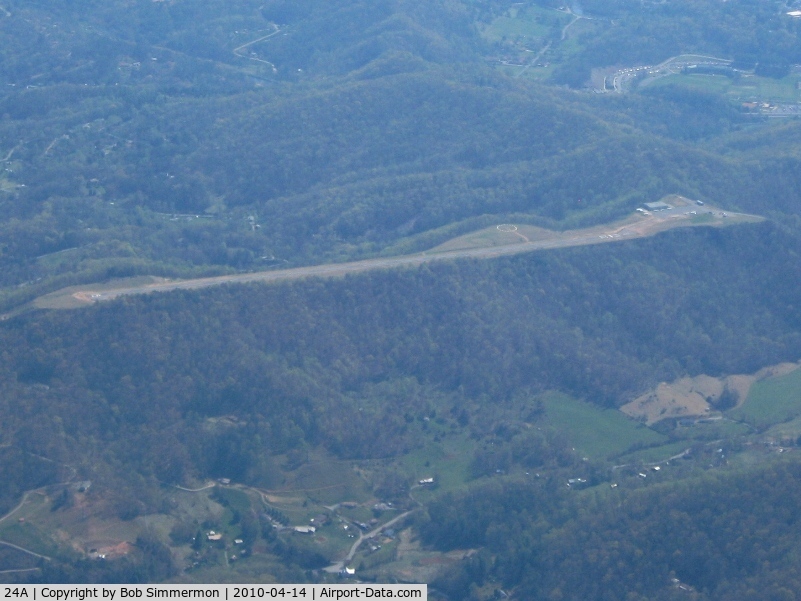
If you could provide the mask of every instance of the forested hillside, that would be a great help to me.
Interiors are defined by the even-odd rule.
[[[740,129],[741,140],[775,135],[714,94],[667,86],[620,98],[580,94],[497,71],[484,62],[510,42],[492,42],[480,33],[510,8],[505,2],[389,2],[227,3],[151,2],[130,3],[8,3],[0,24],[8,39],[1,56],[4,87],[0,96],[4,165],[0,224],[3,298],[6,309],[59,286],[130,274],[192,275],[345,259],[375,254],[398,243],[417,250],[448,237],[456,224],[464,232],[480,216],[518,216],[560,227],[602,222],[632,211],[640,203],[675,192],[758,213],[796,213],[796,142],[779,163],[750,152],[730,154],[724,136]],[[552,80],[576,61],[593,60],[596,67],[663,59],[677,52],[733,53],[723,42],[781,26],[781,44],[796,47],[794,23],[768,4],[753,9],[745,2],[642,6],[624,2],[584,7],[600,23],[614,17],[613,30],[576,35],[581,53],[565,54]],[[636,36],[654,37],[671,43],[670,48],[638,43]],[[614,56],[592,45],[614,45]],[[536,10],[561,14],[543,2]],[[719,9],[732,14],[719,24]],[[693,22],[692,33],[679,24]]]
[[[63,479],[66,467],[30,469],[31,457],[42,457],[77,470],[113,500],[111,509],[128,518],[160,510],[157,483],[184,484],[224,476],[251,486],[280,487],[283,456],[318,447],[342,459],[371,460],[404,456],[431,436],[418,428],[422,416],[437,415],[481,443],[516,421],[537,419],[536,395],[554,388],[598,404],[620,405],[657,381],[686,374],[744,372],[801,355],[801,325],[794,305],[799,239],[768,225],[669,232],[653,239],[480,262],[467,261],[399,272],[373,273],[335,281],[227,288],[135,298],[74,313],[39,313],[9,321],[3,327],[3,437],[18,454],[7,455],[4,470],[17,487],[6,489],[5,507],[13,505],[21,490]],[[555,452],[564,467],[581,461],[558,443],[514,437],[511,456],[485,455],[477,445],[473,470],[482,475],[488,466],[544,465]],[[545,445],[533,456],[531,444]]]
[[[544,493],[542,484],[521,482],[487,485],[469,495],[446,496],[430,508],[431,519],[422,530],[428,540],[439,545],[486,546],[488,552],[475,556],[438,583],[455,598],[478,599],[478,588],[493,578],[498,585],[519,586],[520,599],[619,599],[628,597],[665,600],[680,599],[793,599],[799,587],[795,570],[799,508],[786,500],[798,494],[800,472],[797,462],[783,462],[759,471],[744,471],[716,477],[709,476],[625,495],[607,494],[577,503],[562,492],[558,501]],[[561,513],[555,510],[559,501],[566,507]]]
[[[342,559],[364,531],[378,530],[350,559],[361,580],[430,582],[432,599],[792,599],[801,596],[796,576],[798,459],[801,425],[796,379],[777,380],[758,404],[743,382],[792,374],[801,355],[801,143],[801,21],[788,14],[797,3],[746,0],[529,2],[498,0],[110,0],[4,0],[0,7],[0,536],[2,580],[35,582],[144,581],[337,582]],[[122,298],[73,311],[37,311],[31,300],[61,288],[139,275],[179,278],[270,270],[424,251],[488,226],[527,241],[521,223],[562,231],[611,222],[679,194],[691,225],[646,238],[483,260],[435,261],[420,267],[368,272],[337,279],[241,285]],[[687,414],[671,409],[637,423],[616,409],[690,376],[703,409]],[[766,219],[746,225],[728,217],[741,210]],[[701,392],[702,378],[718,392]]]

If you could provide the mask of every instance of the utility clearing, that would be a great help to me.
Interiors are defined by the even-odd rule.
[[[532,226],[505,223],[489,227],[454,239],[428,251],[420,253],[342,263],[327,264],[287,269],[183,280],[120,281],[71,287],[39,297],[31,304],[34,308],[57,309],[79,308],[103,301],[111,300],[120,296],[185,289],[197,289],[224,284],[258,282],[277,282],[316,277],[336,277],[373,270],[418,266],[428,262],[467,258],[486,259],[542,250],[615,242],[650,236],[673,228],[698,226],[715,227],[763,221],[762,217],[739,213],[728,213],[707,205],[702,207],[683,197],[672,195],[665,198],[672,203],[667,210],[651,212],[642,210],[614,223],[581,229],[558,232]]]

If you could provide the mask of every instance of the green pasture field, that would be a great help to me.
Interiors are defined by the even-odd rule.
[[[290,481],[283,488],[287,489],[292,496],[304,496],[314,503],[323,504],[332,504],[345,501],[363,502],[369,499],[371,495],[364,481],[360,479],[354,470],[351,462],[334,460],[322,460],[311,462],[303,465],[290,474]]]
[[[524,45],[531,52],[537,51],[545,46],[549,39],[552,46],[536,61],[542,66],[530,65],[524,67],[513,65],[498,65],[498,69],[510,76],[522,76],[527,79],[542,80],[547,79],[553,72],[555,67],[568,57],[582,50],[582,37],[595,32],[602,26],[600,22],[587,19],[577,19],[572,15],[556,10],[535,6],[511,8],[507,13],[483,28],[482,37],[491,42],[517,43],[519,51]],[[560,39],[561,33],[568,24],[570,24],[564,39]],[[521,57],[524,63],[529,62],[534,55]]]
[[[414,492],[414,497],[424,501],[432,494],[439,494],[444,491],[454,490],[462,486],[470,479],[469,466],[476,444],[465,437],[462,433],[439,442],[431,442],[411,452],[402,459],[402,466],[414,476],[415,481],[432,476],[436,479],[436,492],[427,488],[417,488]]]
[[[221,487],[217,489],[216,494],[223,503],[234,511],[244,512],[249,511],[251,507],[251,503],[250,499],[246,493],[232,488],[223,488]]]
[[[737,79],[733,79],[723,75],[701,74],[677,74],[645,82],[644,87],[652,88],[670,85],[678,85],[713,93],[724,94],[732,100],[741,101],[766,101],[795,102],[801,100],[801,93],[798,88],[799,76],[791,75],[779,80],[756,76],[743,76]]]
[[[772,100],[793,102],[801,99],[801,95],[798,89],[799,76],[795,75],[791,75],[779,80],[755,76],[751,77],[742,77],[732,87],[732,93],[737,93],[743,100],[750,99]]]
[[[553,62],[558,63],[562,61],[566,58],[579,52],[585,47],[582,43],[583,36],[594,33],[599,31],[604,26],[599,22],[586,19],[578,19],[569,26],[565,33],[565,38],[554,43],[554,45],[544,58],[548,62]],[[570,22],[568,20],[565,25]]]
[[[801,415],[789,421],[774,425],[766,431],[766,434],[778,440],[797,439],[801,436]]]
[[[29,522],[21,523],[17,521],[2,529],[2,540],[36,553],[50,557],[57,557],[63,553],[50,538],[47,534],[34,525]]]
[[[540,396],[549,423],[562,432],[576,449],[592,458],[608,458],[622,454],[636,445],[653,445],[668,441],[667,437],[627,417],[619,411],[599,408],[561,393],[552,392]]]
[[[729,92],[732,87],[732,80],[726,76],[707,74],[677,74],[660,78],[646,84],[649,88],[666,86],[671,85],[677,85],[714,93],[724,94]]]
[[[355,526],[349,525],[349,529],[345,530],[342,523],[335,519],[334,521],[318,529],[312,537],[306,534],[294,533],[289,533],[287,537],[298,537],[303,541],[305,537],[309,537],[308,541],[312,544],[314,548],[332,562],[345,555],[346,551],[355,541],[359,535],[359,531]]]
[[[182,584],[201,584],[211,582],[237,584],[270,584],[275,583],[275,578],[271,574],[280,573],[281,563],[270,556],[259,554],[232,563],[217,565],[211,565],[185,572],[175,580]]]
[[[562,28],[572,19],[570,15],[557,11],[536,6],[529,6],[522,8],[511,8],[506,14],[495,19],[481,31],[482,36],[489,41],[500,41],[504,39],[516,38],[521,40],[540,39],[546,37],[555,27]]]
[[[621,464],[638,463],[636,462],[651,463],[662,461],[679,454],[689,447],[692,443],[688,441],[678,441],[658,446],[641,449],[619,457],[615,460]]]
[[[717,420],[712,422],[696,424],[683,432],[688,440],[704,440],[724,438],[732,438],[749,434],[751,430],[748,425],[727,420]]]
[[[550,62],[550,57],[548,52],[539,61],[549,65],[539,67],[535,65],[528,68],[522,75],[523,78],[540,81],[547,80],[555,70],[555,63]],[[521,67],[516,67],[517,71],[510,73],[515,75],[521,71]]]
[[[728,413],[733,419],[742,420],[759,427],[764,427],[789,421],[801,415],[801,368],[788,374],[760,381],[753,385],[743,405]]]

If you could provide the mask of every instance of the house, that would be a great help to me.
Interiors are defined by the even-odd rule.
[[[427,478],[419,480],[419,485],[433,484],[434,482],[434,478],[432,477],[428,477],[430,478]]]
[[[312,534],[316,532],[316,528],[313,526],[296,526],[293,531],[303,534]]]

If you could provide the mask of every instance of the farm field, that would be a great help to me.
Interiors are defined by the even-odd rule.
[[[401,460],[400,464],[418,480],[431,477],[435,477],[437,494],[459,488],[469,480],[469,466],[474,444],[460,433],[439,442],[431,441],[426,445],[411,452]],[[434,495],[430,488],[421,488],[414,493],[415,498],[423,500]]]
[[[744,75],[737,79],[733,79],[723,75],[703,74],[677,74],[655,79],[644,84],[641,88],[646,89],[672,85],[678,85],[712,93],[722,94],[734,101],[796,102],[801,100],[801,92],[798,87],[800,79],[798,75],[793,74],[779,80],[753,75]]]
[[[540,40],[546,37],[552,29],[564,27],[570,22],[572,16],[564,12],[544,8],[536,6],[528,6],[523,8],[513,7],[504,15],[496,18],[488,25],[482,29],[481,33],[484,38],[493,42],[518,40],[524,42]]]
[[[753,385],[744,403],[729,413],[733,419],[740,419],[758,428],[762,428],[783,422],[789,422],[795,418],[801,416],[801,369],[796,369],[788,374],[759,381]]]
[[[498,68],[509,76],[537,80],[546,80],[553,72],[555,67],[567,59],[583,50],[581,40],[583,35],[596,32],[602,27],[602,21],[594,19],[580,18],[568,11],[546,8],[534,5],[524,6],[514,6],[480,30],[484,40],[500,45],[502,54],[496,59]]]
[[[642,449],[621,456],[615,459],[621,464],[652,463],[665,461],[669,458],[680,454],[692,443],[682,440],[676,442],[672,442],[661,446]]]
[[[667,442],[667,437],[656,432],[613,409],[603,409],[560,393],[549,393],[540,397],[549,423],[558,430],[564,433],[570,442],[579,451],[594,459],[610,458],[624,453],[635,446],[651,446]]]
[[[108,519],[101,514],[104,503],[70,485],[71,505],[55,511],[53,505],[61,488],[54,488],[46,494],[32,494],[11,518],[0,525],[0,538],[43,554],[62,556],[71,552],[64,543],[87,554],[93,548],[100,553],[131,552],[141,533],[158,532],[161,539],[173,538],[192,524],[171,549],[185,569],[182,579],[187,582],[215,581],[255,582],[260,571],[276,567],[276,559],[262,543],[244,547],[235,540],[252,540],[253,521],[242,516],[267,513],[281,537],[299,550],[336,563],[361,536],[358,525],[369,523],[371,529],[419,505],[425,506],[443,494],[464,488],[473,478],[470,468],[477,444],[465,432],[434,419],[419,421],[421,444],[414,450],[391,461],[338,461],[315,452],[300,466],[292,468],[290,457],[284,457],[280,480],[270,491],[241,485],[198,484],[197,489],[168,491],[173,508],[169,515],[142,516],[130,521]],[[559,392],[548,392],[532,399],[542,404],[542,428],[551,428],[575,447],[575,452],[596,461],[612,460],[635,474],[621,472],[613,479],[625,486],[626,478],[636,478],[636,468],[630,466],[662,462],[700,443],[711,454],[723,439],[751,434],[752,428],[725,419],[708,420],[676,429],[669,436],[611,409],[603,409]],[[399,523],[389,534],[365,540],[350,564],[364,577],[399,578],[408,580],[430,577],[473,551],[466,549],[445,554],[421,547],[407,524]],[[765,422],[785,419],[789,414],[797,417],[783,426],[801,426],[801,370],[789,371],[791,363],[764,369],[764,374],[783,373],[756,383],[742,407],[734,411]],[[397,506],[376,510],[377,505],[390,500],[377,495],[373,488],[387,473],[403,474],[410,494],[404,492],[396,499]],[[293,527],[314,524],[321,515],[328,516],[313,535],[291,532]],[[223,536],[218,543],[204,540],[207,532],[214,530]],[[15,568],[25,568],[31,562],[25,557],[16,558]],[[417,481],[425,478],[435,478],[435,485],[421,485]],[[185,537],[200,535],[204,537],[201,545]],[[504,474],[490,474],[488,478],[504,478]]]

